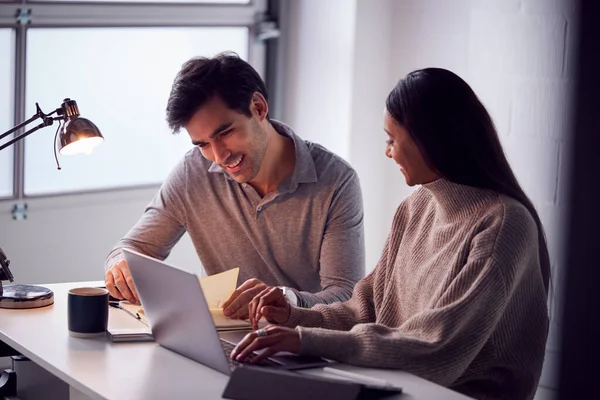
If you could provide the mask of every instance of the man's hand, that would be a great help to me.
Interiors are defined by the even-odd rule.
[[[260,294],[264,289],[268,287],[266,284],[257,279],[253,278],[246,281],[235,290],[227,301],[223,305],[223,312],[225,316],[234,319],[247,319],[249,315],[248,312],[248,305],[256,295]]]
[[[296,354],[300,351],[300,336],[297,330],[285,327],[268,325],[269,326],[247,334],[237,345],[231,353],[231,359],[242,362],[255,351],[262,349],[267,349],[248,360],[249,363],[256,363],[280,351],[285,351]]]
[[[252,325],[252,329],[258,329],[258,322],[263,315],[269,323],[274,323],[281,324],[285,322],[289,319],[291,309],[290,305],[281,288],[277,287],[268,287],[252,299],[248,306],[248,311],[250,319]]]
[[[112,265],[105,273],[105,285],[111,296],[120,299],[125,299],[134,304],[140,304],[138,295],[133,282],[130,271],[125,260],[122,260],[117,263]]]

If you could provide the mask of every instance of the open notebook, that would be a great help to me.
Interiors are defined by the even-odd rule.
[[[251,329],[250,321],[244,320],[231,319],[224,316],[222,305],[231,296],[237,285],[237,281],[239,272],[239,268],[235,268],[224,272],[206,277],[200,278],[199,281],[208,304],[216,327],[218,331],[243,330]],[[147,337],[150,334],[149,323],[142,307],[130,303],[126,301],[122,301],[117,305],[113,305],[110,310],[108,333],[112,340],[117,341],[122,340],[151,339]]]

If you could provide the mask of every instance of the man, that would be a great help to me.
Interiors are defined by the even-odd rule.
[[[224,314],[232,318],[247,318],[248,304],[257,294],[279,285],[290,303],[303,307],[349,299],[355,284],[364,274],[364,239],[362,197],[357,174],[345,161],[321,146],[302,140],[285,124],[270,119],[265,85],[255,70],[235,54],[224,53],[212,58],[193,58],[185,63],[175,79],[167,106],[167,122],[176,134],[184,126],[195,146],[171,172],[139,221],[115,247],[107,258],[105,279],[107,288],[113,296],[138,303],[138,297],[128,268],[119,250],[126,247],[159,259],[165,259],[184,232],[188,231],[205,271],[210,275],[240,266],[239,280],[243,282],[224,305]]]

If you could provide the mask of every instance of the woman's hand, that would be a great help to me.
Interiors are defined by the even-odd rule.
[[[300,351],[300,339],[299,332],[294,329],[285,327],[268,325],[269,326],[247,334],[237,345],[231,353],[231,358],[239,362],[243,362],[250,355],[257,350],[266,349],[262,352],[252,357],[247,361],[250,363],[256,363],[261,361],[280,351],[285,351],[296,354]]]
[[[263,315],[268,322],[280,324],[285,323],[289,318],[291,309],[290,305],[281,288],[277,287],[267,287],[252,299],[248,305],[249,318],[252,325],[252,329],[255,330],[258,328],[258,322]]]

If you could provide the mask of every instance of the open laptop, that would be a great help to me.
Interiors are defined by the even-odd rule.
[[[197,275],[170,265],[164,262],[124,248],[123,253],[131,274],[155,340],[159,345],[228,375],[240,364],[230,358],[231,351],[247,332],[233,332],[223,333],[221,338],[215,326],[207,303],[201,288]],[[270,367],[290,370],[312,368],[325,366],[329,363],[321,358],[301,357],[288,353],[279,353],[268,358],[262,365]]]

